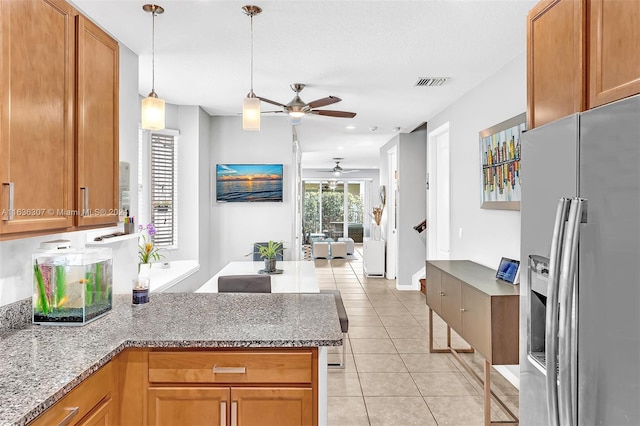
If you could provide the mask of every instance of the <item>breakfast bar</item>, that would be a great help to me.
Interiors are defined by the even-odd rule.
[[[275,408],[268,411],[276,416],[288,415],[293,410],[310,424],[326,424],[327,346],[341,346],[343,338],[333,296],[322,294],[259,294],[153,293],[148,304],[131,305],[131,296],[114,296],[113,310],[102,318],[81,327],[58,327],[24,324],[20,329],[0,329],[0,377],[0,425],[57,424],[64,418],[76,415],[75,421],[105,412],[113,424],[156,424],[157,416],[185,415],[206,417],[210,424],[220,424],[220,418],[228,416],[252,416],[256,403]],[[83,403],[70,403],[82,395]],[[76,411],[63,411],[71,404]]]

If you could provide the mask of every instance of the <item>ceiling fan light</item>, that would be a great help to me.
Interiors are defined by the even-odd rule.
[[[291,125],[295,126],[301,124],[303,121],[302,117],[291,117]]]
[[[243,110],[242,114],[243,124],[243,130],[250,131],[260,131],[261,106],[260,104],[261,102],[259,98],[247,96],[247,97],[243,99]]]
[[[334,176],[340,176],[341,174],[340,170],[336,170],[333,172]]]
[[[158,98],[154,91],[148,97],[142,100],[141,105],[141,127],[146,130],[150,130],[155,131],[165,129],[165,100]]]
[[[290,111],[289,113],[290,117],[297,118],[299,118],[304,117],[305,113],[302,111]]]

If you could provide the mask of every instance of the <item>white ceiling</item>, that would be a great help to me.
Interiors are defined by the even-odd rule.
[[[298,82],[307,84],[300,97],[307,102],[330,95],[341,97],[342,102],[323,108],[358,112],[354,119],[337,118],[307,115],[297,130],[303,153],[303,167],[333,167],[332,157],[344,157],[344,168],[378,168],[378,148],[393,137],[395,126],[407,133],[425,122],[525,50],[525,24],[527,11],[538,1],[522,0],[323,1],[253,0],[229,1],[207,0],[158,0],[165,13],[156,17],[155,89],[158,95],[173,104],[200,105],[211,115],[237,115],[250,86],[250,19],[240,10],[244,4],[257,4],[264,12],[254,18],[254,89],[257,95],[287,104],[295,96],[288,85]],[[139,93],[146,96],[151,88],[151,15],[141,10],[145,0],[72,0],[75,5],[140,57]],[[452,77],[444,87],[413,87],[419,77]],[[271,104],[262,103],[262,111],[275,109]],[[356,126],[352,131],[344,128],[348,125]]]

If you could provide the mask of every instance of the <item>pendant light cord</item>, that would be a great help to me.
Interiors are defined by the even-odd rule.
[[[155,18],[156,14],[155,5],[152,11],[152,93],[156,94],[155,93]]]
[[[251,39],[251,69],[250,73],[251,81],[250,90],[253,95],[253,49],[254,45],[253,32],[253,12],[250,16]]]

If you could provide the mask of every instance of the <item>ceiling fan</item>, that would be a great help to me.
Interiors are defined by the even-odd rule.
[[[337,158],[333,158],[336,164],[331,170],[327,170],[323,172],[333,173],[336,176],[341,176],[342,174],[358,172],[361,170],[349,169],[351,170],[344,170],[340,165],[340,161],[341,161],[345,158],[341,158],[335,157]]]
[[[313,102],[306,103],[300,98],[299,94],[304,88],[306,84],[296,83],[290,86],[292,90],[297,94],[294,97],[289,103],[285,104],[270,100],[263,97],[259,97],[260,100],[283,108],[283,111],[274,111],[277,112],[286,112],[293,118],[300,118],[307,114],[312,114],[335,117],[348,118],[352,118],[356,116],[356,113],[343,111],[329,110],[325,110],[315,109],[317,108],[333,104],[341,101],[341,99],[334,96],[330,96],[312,101]]]

